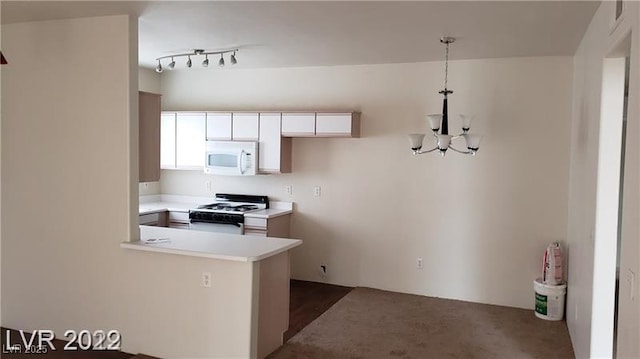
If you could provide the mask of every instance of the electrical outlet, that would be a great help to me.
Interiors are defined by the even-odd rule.
[[[314,196],[318,197],[321,196],[321,187],[319,186],[315,186],[314,189]]]
[[[207,192],[212,192],[212,182],[211,180],[207,180],[205,183],[206,188]]]
[[[204,272],[202,273],[201,282],[201,286],[206,288],[210,288],[211,286],[211,273],[209,272]]]
[[[416,268],[419,269],[423,269],[423,258],[417,258],[416,263]]]
[[[285,191],[287,195],[291,196],[292,194],[292,185],[286,185],[285,187]]]
[[[147,182],[143,183],[143,187],[146,191],[149,187],[149,183],[145,183]]]

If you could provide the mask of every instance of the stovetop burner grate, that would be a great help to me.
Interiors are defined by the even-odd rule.
[[[216,210],[220,211],[239,212],[246,212],[259,209],[259,207],[255,205],[245,204],[241,204],[217,203],[200,206],[197,208],[199,209]]]

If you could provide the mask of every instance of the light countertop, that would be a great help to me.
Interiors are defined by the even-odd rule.
[[[150,226],[140,226],[141,241],[120,243],[121,248],[144,251],[191,256],[242,262],[255,262],[289,250],[302,244],[302,240],[241,235],[196,231]],[[149,244],[144,241],[151,239],[159,239],[169,238],[168,242]]]
[[[168,211],[177,212],[187,212],[191,209],[195,209],[197,206],[211,203],[215,201],[211,198],[183,196],[167,195],[155,195],[151,196],[141,196],[139,203],[139,215]],[[291,202],[270,201],[270,209],[268,209],[245,213],[245,217],[262,218],[272,218],[292,213],[293,205]]]

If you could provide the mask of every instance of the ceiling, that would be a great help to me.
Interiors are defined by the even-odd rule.
[[[573,55],[599,3],[595,1],[419,1],[415,2],[345,1],[260,1],[256,2],[224,1],[153,1],[139,2],[117,1],[2,1],[2,23],[120,14],[139,15],[139,60],[141,66],[153,68],[157,63],[154,58],[199,48],[211,51],[238,48],[238,67],[249,68],[316,66],[415,62],[443,60],[444,48],[439,42],[441,35],[454,36],[458,40],[451,46],[450,59],[461,59],[538,56]],[[186,67],[181,59],[175,68]]]

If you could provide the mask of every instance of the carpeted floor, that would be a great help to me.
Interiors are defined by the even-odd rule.
[[[321,316],[289,340],[285,345],[267,358],[272,359],[295,358],[334,358],[338,359],[373,358],[432,358],[436,359],[453,358],[507,358],[512,359],[545,358],[575,358],[565,321],[549,322],[538,318],[529,310],[441,299],[357,287]]]

